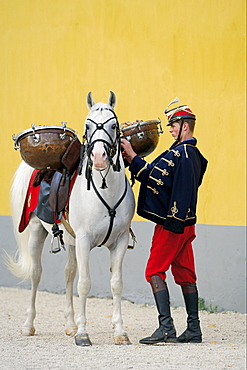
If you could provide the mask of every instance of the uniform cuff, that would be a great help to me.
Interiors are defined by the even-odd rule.
[[[142,168],[143,170],[146,164],[146,162],[137,155],[137,156],[134,157],[131,163],[129,168],[131,172],[135,174],[136,176],[140,171]]]
[[[165,221],[163,226],[164,228],[165,229],[177,234],[183,234],[185,225],[185,221],[183,221],[176,219],[172,217],[168,217]]]

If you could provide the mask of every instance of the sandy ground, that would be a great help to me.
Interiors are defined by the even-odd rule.
[[[152,333],[157,325],[157,312],[154,306],[137,305],[127,301],[122,302],[124,324],[132,344],[125,346],[117,346],[113,344],[111,324],[112,299],[105,299],[89,298],[87,305],[88,332],[93,345],[89,347],[79,347],[75,345],[74,338],[69,337],[64,334],[64,318],[63,311],[65,296],[44,292],[38,292],[37,303],[36,332],[33,337],[22,337],[20,333],[21,327],[25,320],[30,291],[18,289],[0,287],[0,296],[1,313],[0,350],[0,370],[62,369],[154,369],[246,369],[246,315],[232,312],[213,313],[211,314],[205,311],[200,312],[201,325],[203,333],[203,344],[159,344],[152,346],[143,345],[139,344],[139,339]],[[186,317],[184,308],[173,308],[172,312],[178,335],[184,330]],[[79,303],[78,297],[75,297],[75,309],[78,313]]]

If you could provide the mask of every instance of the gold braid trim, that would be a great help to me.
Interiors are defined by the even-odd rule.
[[[164,185],[164,183],[161,179],[157,179],[151,176],[148,177],[153,180],[158,184],[156,185]]]
[[[149,187],[150,191],[151,189],[154,194],[159,194],[159,191],[156,189],[149,186],[147,186],[148,189]]]
[[[148,163],[145,163],[145,164],[142,168],[137,174],[136,177],[138,177],[142,172],[143,171],[147,168]]]
[[[166,158],[161,158],[162,160],[168,163],[168,166],[173,166],[171,167],[175,166],[175,164],[172,160],[164,159]]]
[[[145,211],[145,212],[153,215],[156,216],[165,220],[167,218],[165,217],[161,217],[163,216],[156,214],[158,213],[151,212],[144,209],[142,210]]]
[[[180,153],[179,150],[175,150],[174,149],[170,150],[174,153],[174,156],[179,157],[180,157]]]
[[[174,216],[176,215],[167,215],[167,217],[176,219],[184,222],[186,220],[182,219],[181,219],[177,217]]]
[[[156,166],[153,167],[158,170],[162,173],[162,176],[168,176],[169,174],[169,173],[166,169],[162,169]]]

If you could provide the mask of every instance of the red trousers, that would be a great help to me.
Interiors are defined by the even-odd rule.
[[[146,268],[146,280],[150,283],[150,278],[154,275],[159,275],[164,281],[166,278],[166,272],[170,267],[176,284],[181,285],[187,285],[196,282],[197,277],[195,271],[194,256],[192,246],[192,242],[195,238],[195,225],[185,227],[183,234],[176,234],[165,229],[160,225],[156,225],[152,241],[152,245],[150,250],[150,254]]]

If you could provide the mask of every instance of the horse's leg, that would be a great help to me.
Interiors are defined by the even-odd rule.
[[[32,214],[29,224],[30,235],[28,244],[30,255],[32,260],[31,279],[32,288],[31,289],[31,298],[30,305],[27,311],[27,318],[22,328],[22,335],[26,336],[30,336],[34,335],[35,331],[34,325],[34,321],[36,314],[35,302],[36,298],[37,290],[41,277],[42,271],[41,258],[44,242],[46,238],[48,233],[42,225],[40,221],[35,214]]]
[[[65,313],[66,323],[66,327],[65,331],[67,335],[73,336],[76,334],[77,330],[77,326],[74,320],[73,294],[73,285],[76,274],[77,268],[77,264],[75,250],[75,246],[71,245],[69,245],[68,256],[67,262],[65,267],[65,271],[66,293],[66,304]]]
[[[78,326],[78,330],[75,336],[75,341],[76,345],[83,346],[88,346],[92,344],[87,333],[86,328],[86,300],[91,287],[91,283],[89,267],[89,257],[90,249],[89,244],[86,238],[82,238],[76,237],[76,255],[77,259],[79,276],[78,283],[78,291],[80,303],[80,310],[77,322]]]
[[[123,287],[122,270],[122,265],[124,256],[126,252],[126,245],[128,242],[128,234],[123,234],[119,239],[116,247],[110,250],[111,262],[111,271],[112,275],[111,280],[111,287],[113,298],[113,312],[112,321],[114,332],[114,343],[119,345],[120,344],[131,344],[129,339],[123,327],[123,323],[121,309],[121,300]]]

